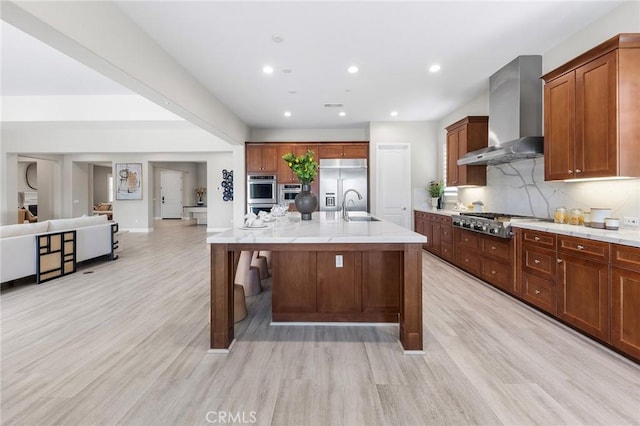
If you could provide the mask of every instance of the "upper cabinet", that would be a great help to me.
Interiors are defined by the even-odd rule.
[[[640,177],[640,95],[640,34],[619,34],[542,77],[546,83],[544,88],[545,180],[556,180],[621,176]]]
[[[333,158],[333,159],[340,158],[349,158],[353,159],[358,158],[368,158],[368,153],[369,147],[368,143],[338,143],[334,144],[324,143],[319,146],[319,151],[318,158],[324,159]]]
[[[475,185],[480,186],[486,186],[486,166],[458,166],[457,161],[460,157],[469,152],[488,147],[488,116],[469,116],[447,127],[447,186]]]
[[[246,169],[247,173],[267,173],[265,172],[276,174],[278,170],[277,153],[277,149],[275,145],[263,144],[265,145],[256,144],[246,145]]]

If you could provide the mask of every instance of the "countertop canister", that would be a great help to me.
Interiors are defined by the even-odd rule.
[[[595,228],[604,229],[605,227],[605,220],[607,217],[611,217],[611,208],[591,208],[591,227]]]

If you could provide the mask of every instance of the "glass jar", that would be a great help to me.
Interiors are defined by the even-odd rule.
[[[579,208],[571,209],[571,210],[569,214],[569,224],[574,225],[584,225],[584,215],[582,209]]]
[[[564,207],[558,207],[555,209],[554,222],[557,223],[565,224],[568,222],[568,218],[567,209]]]

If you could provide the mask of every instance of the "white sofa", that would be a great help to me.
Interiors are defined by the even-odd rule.
[[[37,267],[36,238],[38,236],[64,231],[76,230],[75,249],[75,261],[80,262],[97,257],[108,255],[114,260],[115,241],[113,235],[117,228],[117,224],[108,221],[106,216],[90,216],[68,219],[58,219],[28,224],[24,224],[0,226],[0,283],[35,275]]]

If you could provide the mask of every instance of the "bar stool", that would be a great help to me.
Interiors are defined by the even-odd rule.
[[[260,279],[263,280],[270,276],[269,271],[267,260],[265,257],[259,256],[259,251],[254,251],[252,257],[251,266],[258,268],[259,272]]]
[[[248,316],[246,301],[245,298],[244,287],[238,284],[234,284],[234,323],[241,321]]]
[[[241,321],[246,318],[248,314],[243,286],[234,283],[234,323]],[[211,309],[210,307],[208,318],[209,324],[211,320]]]
[[[234,283],[244,287],[244,292],[247,297],[258,294],[262,291],[259,271],[258,267],[252,266],[253,251],[241,251],[240,257],[236,271]]]
[[[259,251],[259,257],[263,257],[266,259],[269,273],[270,276],[272,272],[272,270],[271,251]]]

